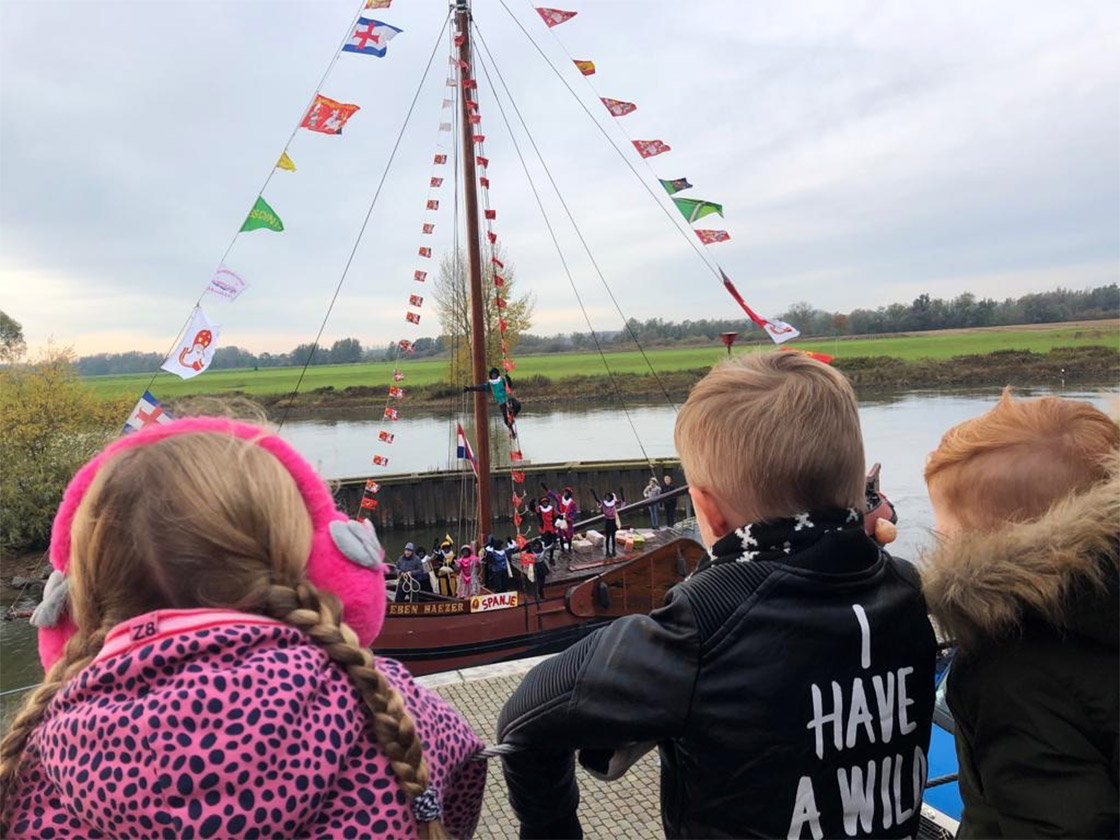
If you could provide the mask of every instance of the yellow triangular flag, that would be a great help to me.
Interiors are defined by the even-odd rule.
[[[296,167],[286,151],[284,151],[278,161],[275,167],[289,171],[296,171]]]

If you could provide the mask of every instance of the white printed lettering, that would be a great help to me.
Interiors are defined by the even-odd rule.
[[[886,685],[884,689],[884,678],[880,675],[872,676],[872,682],[875,693],[880,719],[881,735],[883,744],[888,744],[891,740],[893,732],[894,716],[895,676],[893,672],[889,672],[886,676]]]
[[[874,791],[876,772],[876,764],[872,759],[867,765],[866,783],[864,782],[862,769],[858,766],[851,767],[851,782],[849,786],[847,774],[844,768],[839,768],[837,774],[842,805],[845,831],[849,838],[857,833],[857,822],[862,825],[864,834],[868,834],[872,831],[874,816]]]
[[[824,755],[823,734],[823,729],[826,723],[831,723],[833,728],[833,744],[838,751],[843,748],[842,725],[842,694],[840,684],[833,680],[831,684],[833,705],[833,711],[825,715],[823,709],[823,700],[820,688],[815,684],[811,684],[811,692],[814,710],[814,718],[807,724],[806,728],[814,730],[817,757],[822,759]]]
[[[796,840],[802,836],[802,832],[807,822],[814,840],[821,840],[823,836],[823,831],[820,824],[820,813],[816,805],[812,781],[809,776],[802,776],[799,780],[795,803],[787,836],[788,840]]]
[[[871,743],[875,743],[875,736],[872,724],[873,719],[868,706],[862,677],[856,677],[853,681],[851,705],[848,716],[845,744],[850,749],[855,745],[858,727],[863,725]]]
[[[869,622],[865,610],[861,605],[853,604],[852,608],[855,613],[861,632],[861,668],[865,670],[871,668],[870,639],[870,631]]]
[[[909,720],[907,714],[907,707],[915,702],[907,696],[906,687],[906,679],[908,675],[914,671],[914,667],[904,667],[898,671],[898,685],[899,729],[900,735],[906,735],[916,730],[917,724]]]

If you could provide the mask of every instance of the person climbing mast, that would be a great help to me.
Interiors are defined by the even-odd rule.
[[[508,374],[503,376],[497,367],[491,367],[487,382],[477,385],[470,385],[464,386],[464,392],[475,391],[479,392],[490,391],[494,396],[500,408],[504,422],[512,434],[516,436],[514,422],[521,409],[520,402],[512,395],[513,383]]]

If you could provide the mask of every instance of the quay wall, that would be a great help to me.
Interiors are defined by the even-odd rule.
[[[476,489],[473,473],[463,470],[384,475],[374,478],[381,487],[376,496],[378,508],[370,518],[378,528],[392,528],[443,525],[476,518]],[[535,497],[541,496],[541,482],[557,492],[568,485],[575,491],[583,519],[595,513],[592,487],[601,496],[607,492],[621,492],[625,501],[631,503],[642,500],[642,492],[652,473],[661,482],[665,473],[671,473],[676,487],[684,482],[678,458],[658,458],[651,461],[636,460],[527,464],[519,468],[525,473],[525,482],[518,489]],[[502,521],[512,519],[510,467],[496,468],[491,477],[491,497],[494,516]],[[367,477],[336,479],[333,484],[337,502],[353,516],[357,516]],[[648,514],[636,511],[631,517],[636,522],[622,524],[648,524]],[[683,516],[689,500],[686,494],[678,500],[679,515]]]

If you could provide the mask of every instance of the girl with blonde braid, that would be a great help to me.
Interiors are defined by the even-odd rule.
[[[47,677],[15,716],[0,746],[0,837],[420,837],[471,836],[478,821],[486,764],[470,760],[481,744],[466,722],[439,698],[414,684],[401,664],[373,656],[367,648],[379,631],[385,613],[384,554],[369,523],[353,523],[336,510],[326,486],[287,443],[253,426],[216,418],[191,418],[147,429],[115,442],[80,471],[67,490],[52,533],[52,580],[35,616]]]

